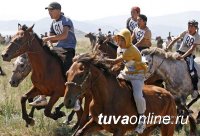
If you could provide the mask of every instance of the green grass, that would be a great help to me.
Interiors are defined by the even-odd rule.
[[[21,116],[21,107],[20,100],[21,96],[27,92],[31,88],[32,84],[30,80],[30,75],[16,88],[12,88],[8,82],[11,75],[11,70],[12,72],[13,67],[12,63],[8,62],[3,62],[1,56],[0,58],[0,66],[2,66],[7,75],[3,77],[1,75],[0,80],[0,136],[65,136],[63,135],[68,136],[72,135],[73,132],[71,130],[72,126],[76,123],[76,119],[74,120],[73,121],[71,125],[67,126],[62,124],[62,123],[65,119],[66,118],[57,119],[59,120],[55,121],[51,119],[44,116],[43,110],[37,111],[35,111],[34,120],[35,118],[35,125],[31,127],[25,127],[25,123]],[[79,40],[78,38],[77,49],[77,53],[81,53],[89,51],[90,47],[89,39],[84,38],[80,38]],[[188,132],[189,128],[187,124],[182,131],[178,134],[177,132],[175,136],[183,136],[188,135]],[[110,136],[111,134],[103,131],[92,135],[99,136]],[[199,102],[192,107],[195,111],[196,111],[200,110],[199,106]],[[64,111],[68,114],[71,111],[64,108],[61,109]],[[0,53],[1,51],[6,48],[4,46],[0,45]],[[55,105],[57,105],[63,101],[62,97]],[[154,135],[157,136],[159,135],[159,132],[155,130]],[[130,132],[126,134],[128,135],[126,136],[131,136],[135,135]],[[198,125],[198,131],[200,134],[200,128]],[[29,111],[31,107],[27,105]]]

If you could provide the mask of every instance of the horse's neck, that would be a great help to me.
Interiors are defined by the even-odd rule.
[[[171,90],[172,89],[175,91],[180,91],[184,89],[186,89],[188,92],[188,89],[191,89],[191,82],[187,82],[190,81],[191,81],[191,79],[188,72],[187,67],[187,65],[182,61],[172,61],[168,59],[162,60],[164,59],[162,58],[156,57],[157,61],[155,67],[153,68],[157,69],[157,74],[165,81],[166,85],[167,88]],[[162,62],[163,61],[163,64]]]
[[[109,83],[109,82],[102,72],[96,68],[95,69],[93,65],[92,68],[93,66],[92,75],[92,87],[91,92],[92,90],[93,101],[96,103],[100,103],[105,106],[105,105],[109,105],[110,100],[112,99],[112,95],[109,94],[113,91],[108,89],[110,88],[107,86]],[[100,97],[101,96],[103,97]]]
[[[40,44],[36,39],[33,40],[34,44],[32,44],[29,51],[27,52],[29,61],[31,65],[33,71],[36,71],[37,69],[37,73],[40,73],[45,71],[46,69],[47,71],[47,67],[44,66],[49,66],[47,65],[48,63],[47,61],[51,59],[47,59],[51,56],[46,53],[48,52],[45,52],[43,48]]]

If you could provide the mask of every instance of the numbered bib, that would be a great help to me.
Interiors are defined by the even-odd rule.
[[[138,25],[137,22],[131,19],[129,23],[129,27],[132,32]]]
[[[63,30],[63,28],[62,21],[59,21],[53,24],[53,28],[55,32],[57,35],[62,34]]]
[[[135,36],[136,36],[137,41],[138,41],[144,37],[145,31],[145,30],[138,29],[136,32]]]
[[[185,46],[190,47],[194,44],[195,38],[194,36],[187,34],[186,34],[183,41],[185,45]]]

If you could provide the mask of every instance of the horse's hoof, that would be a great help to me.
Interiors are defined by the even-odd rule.
[[[27,129],[29,125],[27,122],[26,125]]]
[[[65,112],[61,111],[58,113],[58,117],[60,118],[66,116]]]
[[[32,118],[29,125],[32,126],[36,125],[35,124],[35,120],[33,119]]]
[[[57,112],[56,111],[53,113],[55,117],[53,118],[56,120],[59,118],[66,116],[65,113],[61,111]]]

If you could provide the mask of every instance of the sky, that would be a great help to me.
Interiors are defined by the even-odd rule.
[[[200,11],[200,0],[56,0],[62,5],[62,10],[65,14],[67,16],[78,21],[93,20],[106,17],[111,16],[125,15],[130,14],[130,10],[132,6],[139,6],[141,9],[141,13],[151,17],[184,12],[191,11]],[[45,17],[49,17],[48,11],[44,9],[53,1],[51,0],[2,0],[1,5],[0,20],[9,20],[32,21],[36,21]]]

